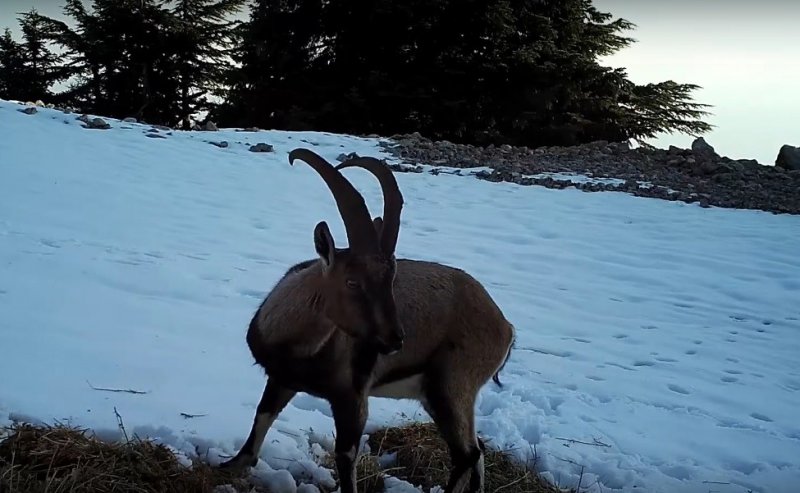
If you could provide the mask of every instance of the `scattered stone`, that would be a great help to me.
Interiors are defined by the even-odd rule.
[[[240,130],[238,131],[245,132],[258,132],[261,130],[257,127],[248,127]]]
[[[220,148],[225,148],[229,147],[229,143],[227,141],[223,141],[219,142],[212,141],[209,143]]]
[[[356,152],[352,152],[348,154],[342,153],[338,156],[337,155],[337,159],[339,162],[343,162],[351,159],[358,158],[359,156]]]
[[[572,187],[588,192],[603,191],[622,191],[638,196],[693,203],[703,206],[755,209],[779,213],[800,214],[800,170],[794,171],[773,166],[764,166],[753,160],[722,157],[704,139],[696,139],[690,150],[672,146],[666,150],[646,146],[632,147],[629,142],[592,142],[575,146],[553,146],[534,148],[507,146],[491,146],[481,147],[426,139],[416,133],[408,135],[396,135],[378,144],[401,162],[390,167],[397,172],[422,171],[416,163],[464,169],[485,166],[492,168],[491,172],[468,173],[491,182],[505,181],[526,185],[537,185],[558,189]],[[549,177],[532,177],[547,173],[576,174],[594,178],[613,178],[622,181],[615,183],[574,183]]]
[[[213,122],[211,121],[207,121],[204,127],[205,132],[206,131],[218,131],[218,129],[217,125]]]
[[[800,147],[796,147],[786,144],[781,147],[775,162],[776,167],[788,170],[800,170]]]
[[[128,117],[124,118],[123,122],[128,123],[138,123],[138,121],[136,118],[132,117]]]
[[[273,152],[274,149],[272,145],[264,143],[259,143],[257,144],[252,146],[248,149],[252,152]]]
[[[164,139],[168,138],[166,136],[159,133],[146,133],[145,136],[149,138],[153,138]]]
[[[24,109],[17,110],[25,114],[29,115],[33,115],[39,112],[35,106],[31,106]]]
[[[150,126],[154,127],[153,128],[164,131],[169,131],[173,130],[171,127],[163,125],[154,124]]]
[[[692,142],[691,147],[692,151],[697,154],[704,156],[716,156],[716,153],[714,149],[711,145],[707,143],[703,137],[699,137]]]
[[[94,129],[110,129],[111,125],[101,118],[94,118],[86,122],[85,128]]]
[[[196,123],[192,125],[192,130],[195,131],[202,131],[202,127],[198,124]]]

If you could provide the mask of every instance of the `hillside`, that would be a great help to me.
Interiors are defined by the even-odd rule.
[[[504,388],[486,385],[477,407],[479,431],[493,447],[510,449],[524,461],[535,451],[543,477],[565,487],[583,486],[582,491],[709,492],[790,492],[800,481],[800,429],[796,417],[800,401],[800,259],[797,251],[800,217],[665,201],[616,192],[587,193],[480,180],[461,169],[461,174],[397,173],[406,200],[397,256],[434,260],[464,268],[481,280],[518,330],[517,347],[503,373]],[[107,119],[108,128],[89,129],[76,115],[45,108],[25,113],[17,102],[0,102],[0,426],[13,420],[66,421],[116,437],[118,411],[130,433],[156,438],[187,455],[199,454],[214,465],[244,442],[264,381],[248,352],[243,336],[254,309],[289,265],[314,256],[312,230],[324,218],[341,245],[346,238],[332,198],[317,174],[306,165],[289,166],[286,154],[295,147],[309,147],[333,162],[344,152],[394,159],[378,139],[308,132],[247,131],[181,132]],[[294,491],[298,482],[330,484],[331,471],[315,462],[315,453],[331,447],[333,425],[326,402],[298,394],[270,431],[255,474],[278,491]],[[367,433],[381,426],[428,418],[416,403],[373,399]],[[346,175],[364,194],[371,211],[382,210],[380,188],[369,173],[353,171]],[[251,144],[273,145],[271,152],[250,152]]]

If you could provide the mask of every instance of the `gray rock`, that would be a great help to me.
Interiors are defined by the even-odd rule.
[[[33,115],[39,112],[35,106],[31,106],[24,109],[17,110],[25,114],[29,115]]]
[[[217,142],[211,141],[210,144],[220,148],[225,148],[229,147],[229,143],[226,141]]]
[[[165,139],[167,138],[166,136],[159,133],[149,133],[145,134],[146,137],[151,138]]]
[[[213,122],[211,121],[207,121],[204,127],[205,132],[206,131],[218,131],[218,129],[217,125]]]
[[[691,147],[693,153],[698,156],[704,158],[719,158],[714,149],[711,145],[707,143],[703,137],[699,137],[692,142]]]
[[[128,117],[124,118],[123,122],[128,123],[136,123],[138,122],[136,118],[132,117]]]
[[[779,167],[788,170],[800,170],[800,147],[795,147],[787,144],[781,147],[775,162],[776,167]]]
[[[252,152],[273,152],[274,149],[272,145],[264,143],[259,143],[257,144],[252,146],[248,149]]]
[[[338,156],[337,155],[337,159],[339,162],[343,162],[351,159],[358,158],[359,156],[356,152],[352,152],[348,154],[342,153]]]
[[[87,122],[85,127],[91,129],[110,129],[111,125],[101,118],[93,118]]]

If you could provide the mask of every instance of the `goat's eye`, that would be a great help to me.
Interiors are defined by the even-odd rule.
[[[359,285],[357,281],[353,279],[347,279],[346,282],[347,287],[351,289],[357,289]]]

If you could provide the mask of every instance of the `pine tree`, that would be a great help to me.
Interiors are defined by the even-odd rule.
[[[48,35],[64,49],[64,71],[72,77],[70,87],[62,96],[82,111],[122,118],[132,116],[156,123],[173,124],[178,121],[180,112],[176,101],[178,90],[173,74],[176,67],[171,52],[169,33],[170,15],[157,0],[93,0],[90,12],[80,0],[66,0],[64,12],[73,19],[74,28],[65,23],[50,18],[46,19]]]
[[[234,64],[240,68],[230,71],[225,81],[227,86],[224,104],[214,110],[213,117],[224,124],[231,126],[256,126],[295,129],[309,128],[316,123],[314,107],[327,99],[327,81],[315,75],[314,63],[321,58],[326,48],[321,31],[321,0],[256,0],[251,7],[249,21],[237,30],[237,47],[232,53]]]
[[[213,106],[208,97],[221,94],[223,82],[230,67],[232,51],[237,28],[240,23],[231,17],[243,7],[247,0],[175,0],[171,10],[172,18],[170,30],[171,42],[174,49],[180,92],[178,96],[180,115],[184,128],[189,128],[191,124],[191,116],[200,112],[210,110]]]
[[[0,41],[0,94],[5,98],[27,101],[52,100],[52,86],[64,78],[63,72],[59,70],[57,64],[58,58],[51,50],[47,37],[45,22],[34,8],[22,15],[18,20],[22,33],[22,39],[19,43],[13,39],[10,30],[6,29]]]
[[[223,117],[238,121],[248,118],[280,128],[304,128],[353,133],[391,133],[417,131],[434,138],[481,144],[502,143],[532,145],[573,144],[597,139],[618,140],[647,137],[663,131],[705,132],[710,128],[702,119],[706,106],[692,101],[691,96],[698,86],[670,81],[642,86],[631,83],[624,70],[605,67],[598,62],[599,57],[613,53],[633,42],[624,33],[634,25],[597,10],[590,0],[373,0],[369,2],[350,0],[301,2],[297,0],[257,0],[243,34],[239,60],[242,66],[231,86]]]
[[[0,98],[7,99],[21,99],[19,89],[24,86],[24,74],[25,68],[22,48],[18,42],[14,40],[10,29],[6,28],[2,36],[0,36]]]

